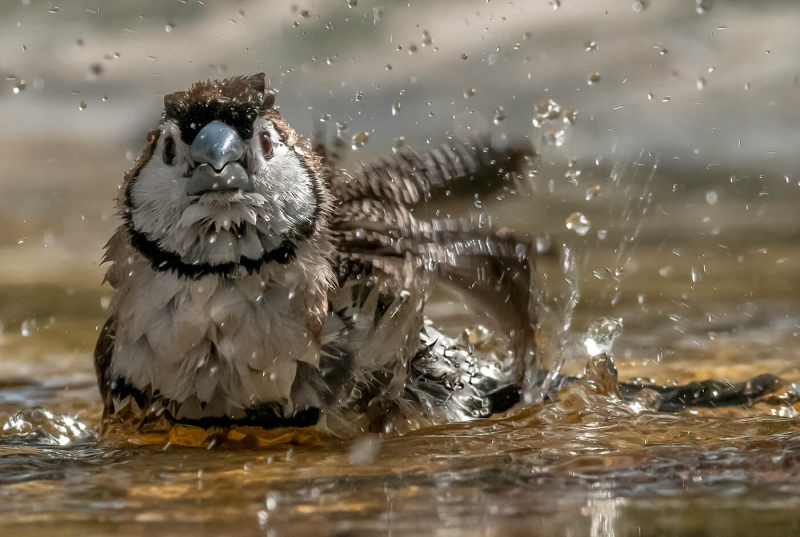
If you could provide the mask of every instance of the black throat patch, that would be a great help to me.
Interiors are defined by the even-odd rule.
[[[231,278],[236,275],[238,267],[244,267],[249,274],[258,272],[266,264],[273,262],[285,265],[296,258],[296,244],[288,239],[283,240],[277,248],[267,251],[258,259],[252,259],[243,257],[237,262],[230,262],[218,264],[200,263],[185,263],[177,253],[169,251],[163,248],[155,241],[149,238],[142,232],[136,229],[129,211],[124,218],[124,223],[129,235],[131,245],[149,261],[152,269],[159,272],[171,271],[182,277],[190,279],[197,279],[210,274]]]

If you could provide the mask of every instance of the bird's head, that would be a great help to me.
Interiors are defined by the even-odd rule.
[[[265,86],[265,74],[196,83],[187,91],[166,95],[162,120],[158,128],[150,132],[146,150],[126,177],[120,200],[124,221],[134,247],[148,259],[156,270],[173,270],[185,276],[196,277],[211,273],[229,274],[240,265],[253,272],[268,262],[288,263],[294,256],[297,248],[320,232],[329,204],[329,196],[323,168],[309,141],[296,133],[274,108],[274,93]]]

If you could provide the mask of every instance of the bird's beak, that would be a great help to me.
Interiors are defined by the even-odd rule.
[[[252,180],[244,167],[238,161],[245,155],[245,145],[236,130],[221,121],[215,120],[203,127],[197,135],[190,148],[190,154],[196,166],[187,184],[187,194],[192,195],[199,195],[206,192],[216,192],[240,190],[247,192],[253,192]]]

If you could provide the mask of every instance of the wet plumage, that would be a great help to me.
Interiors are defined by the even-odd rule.
[[[380,429],[395,420],[462,420],[505,411],[518,400],[525,364],[534,349],[535,247],[506,230],[497,231],[480,219],[426,219],[419,208],[450,191],[468,188],[497,189],[513,184],[534,154],[531,147],[494,148],[481,140],[451,141],[426,154],[407,149],[350,173],[340,169],[290,127],[273,106],[274,98],[261,75],[198,83],[188,91],[167,95],[161,124],[149,134],[146,150],[125,178],[117,204],[123,221],[108,243],[105,260],[110,263],[106,278],[115,290],[109,317],[98,342],[95,361],[107,419],[142,423],[159,418],[200,425],[317,426],[338,434]],[[509,341],[507,352],[481,360],[427,325],[424,308],[435,283],[449,285],[481,303],[495,323],[499,339]]]

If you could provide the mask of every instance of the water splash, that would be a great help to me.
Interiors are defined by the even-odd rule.
[[[581,290],[577,259],[571,247],[564,245],[562,255],[561,274],[550,280],[541,289],[534,306],[538,311],[537,338],[537,352],[527,365],[522,399],[527,406],[542,401],[550,391],[555,382],[568,354],[572,349],[568,341],[575,309],[580,300]]]
[[[70,416],[55,414],[43,408],[36,407],[21,410],[8,418],[2,429],[3,433],[0,437],[0,444],[13,445],[63,446],[93,442],[97,440],[97,433],[86,425],[75,418]]]
[[[575,310],[581,299],[583,284],[582,275],[589,277],[597,272],[591,270],[592,254],[599,249],[602,241],[607,238],[606,228],[595,242],[588,237],[589,228],[581,235],[576,226],[581,224],[580,213],[575,213],[568,220],[568,228],[579,234],[564,237],[561,268],[554,274],[545,274],[537,303],[538,318],[537,333],[537,355],[528,365],[523,398],[528,405],[541,401],[558,381],[561,368],[568,358],[589,355],[595,362],[602,356],[613,370],[613,362],[609,352],[622,327],[622,319],[599,318],[589,326],[588,332],[577,338],[571,331]],[[603,189],[610,190],[607,228],[615,231],[621,236],[613,266],[604,271],[606,284],[596,308],[609,309],[617,304],[624,275],[633,255],[652,197],[651,186],[657,167],[655,159],[649,161],[641,154],[633,162],[615,163]],[[597,370],[590,361],[588,370]]]
[[[584,337],[584,345],[589,356],[593,357],[610,352],[614,342],[622,334],[623,323],[621,318],[600,317],[592,321],[589,326]]]
[[[614,250],[616,254],[612,267],[603,267],[609,282],[599,299],[601,303],[607,303],[609,307],[615,306],[619,300],[623,281],[634,255],[638,242],[652,199],[652,183],[658,167],[658,160],[642,151],[636,160],[624,162],[618,161],[614,164],[608,178],[608,184],[601,188],[613,192],[608,198],[608,225],[603,228],[607,231],[616,231],[615,235],[619,237],[619,246]],[[593,260],[593,254],[601,248],[599,242],[582,256],[581,271],[586,274],[591,274],[590,265]]]

